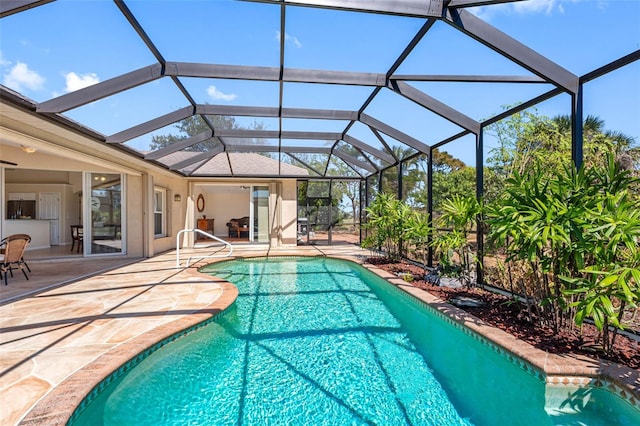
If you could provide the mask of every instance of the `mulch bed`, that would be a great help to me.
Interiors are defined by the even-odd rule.
[[[454,288],[438,286],[431,284],[419,279],[414,279],[411,284],[439,297],[446,302],[456,297],[468,297],[481,300],[486,303],[480,307],[460,307],[466,311],[488,323],[505,331],[537,348],[553,354],[580,354],[595,359],[607,359],[630,367],[634,369],[640,369],[640,342],[622,335],[617,335],[613,353],[606,355],[597,349],[596,345],[598,333],[596,327],[590,324],[584,324],[581,330],[555,332],[550,328],[536,326],[527,321],[525,313],[525,307],[504,296],[478,288]],[[420,277],[424,274],[422,268],[406,262],[396,262],[392,263],[383,258],[371,257],[366,261],[392,273],[410,272],[414,277]]]

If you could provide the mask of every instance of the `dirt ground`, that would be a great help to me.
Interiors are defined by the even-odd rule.
[[[332,244],[348,243],[349,244],[359,244],[359,232],[348,232],[332,231]],[[326,242],[328,239],[328,232],[314,232],[310,237],[310,242]],[[306,237],[302,239],[306,242]]]

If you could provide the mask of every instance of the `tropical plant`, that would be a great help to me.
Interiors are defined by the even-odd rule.
[[[457,275],[465,285],[470,285],[473,280],[473,268],[477,260],[468,237],[474,226],[481,211],[480,202],[473,196],[454,195],[449,199],[445,200],[442,204],[442,213],[436,220],[437,231],[434,235],[432,245],[436,250],[444,275]]]
[[[516,276],[530,278],[527,284],[522,277],[518,286],[526,299],[530,319],[557,329],[570,328],[574,322],[580,326],[586,317],[591,317],[602,332],[604,350],[611,350],[613,339],[609,334],[609,326],[622,327],[620,319],[625,307],[635,305],[640,295],[638,288],[640,253],[638,246],[640,239],[640,205],[629,193],[629,188],[635,181],[630,172],[621,170],[616,163],[614,155],[609,154],[606,166],[591,169],[570,167],[551,177],[543,170],[539,161],[525,174],[514,172],[513,177],[506,179],[505,195],[485,211],[489,228],[488,242],[503,248],[509,268],[527,266],[526,271]]]
[[[430,246],[430,238],[433,233],[429,219],[429,216],[417,211],[412,211],[408,218],[405,234],[406,243],[408,247],[412,247],[415,253],[423,266],[425,276],[428,272],[427,269],[429,248]]]
[[[411,213],[410,207],[405,203],[397,199],[395,195],[382,192],[377,194],[373,202],[365,211],[367,214],[367,220],[364,227],[367,232],[367,237],[362,241],[362,246],[366,248],[373,249],[382,248],[386,256],[394,260],[399,259],[402,255],[402,243],[406,236],[406,231]]]
[[[434,170],[432,190],[433,190],[433,212],[439,213],[443,212],[443,204],[454,197],[465,197],[471,194],[475,194],[476,180],[476,168],[466,166],[450,171],[438,171]]]
[[[626,307],[635,308],[640,297],[640,203],[630,195],[629,188],[635,180],[629,170],[621,170],[614,161],[613,156],[609,156],[607,168],[594,171],[595,178],[601,188],[590,210],[584,228],[585,251],[589,253],[589,262],[583,266],[576,277],[563,276],[560,278],[571,285],[572,289],[564,291],[566,295],[572,298],[571,307],[576,308],[575,323],[580,326],[586,318],[591,318],[602,334],[602,345],[605,352],[610,352],[613,348],[618,329],[624,328],[622,317]]]

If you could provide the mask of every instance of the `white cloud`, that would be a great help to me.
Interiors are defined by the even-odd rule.
[[[212,98],[216,100],[232,101],[237,98],[237,94],[226,94],[218,90],[215,86],[212,85],[207,88],[207,94]]]
[[[5,73],[3,80],[3,84],[8,87],[21,93],[25,88],[34,91],[43,89],[45,79],[36,72],[29,69],[26,63],[19,62],[7,73]]]
[[[66,85],[65,92],[72,92],[95,84],[100,82],[100,81],[96,73],[92,73],[81,75],[77,74],[74,72],[70,72],[65,75]]]
[[[296,47],[301,48],[302,44],[297,37],[292,36],[287,33],[285,33],[285,42],[292,42]],[[276,40],[280,42],[281,36],[281,32],[278,30],[276,33]]]
[[[517,14],[521,14],[538,13],[543,12],[546,14],[550,14],[554,9],[557,5],[561,12],[563,12],[562,4],[557,0],[528,0],[530,1],[517,2],[512,4],[513,8]]]
[[[0,66],[10,65],[11,63],[11,62],[5,59],[1,50],[0,51]]]
[[[511,3],[507,3],[471,8],[468,10],[484,20],[489,21],[494,16],[498,14],[504,14],[508,15],[513,13],[521,15],[543,13],[548,15],[556,11],[560,13],[565,13],[564,4],[569,3],[576,3],[584,0],[528,0]]]

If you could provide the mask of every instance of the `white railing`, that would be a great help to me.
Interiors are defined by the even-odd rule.
[[[232,256],[233,252],[233,246],[228,242],[220,238],[199,229],[196,228],[192,229],[183,229],[178,232],[176,238],[176,267],[180,267],[180,239],[183,234],[189,232],[193,232],[195,237],[195,234],[199,234],[219,242],[225,246],[229,248],[229,252],[223,255],[219,254],[198,256],[197,255],[197,259],[200,260],[206,258],[213,258],[228,257]],[[192,259],[196,256],[190,256],[187,260],[186,267],[189,267]],[[195,242],[194,247],[195,249]]]

